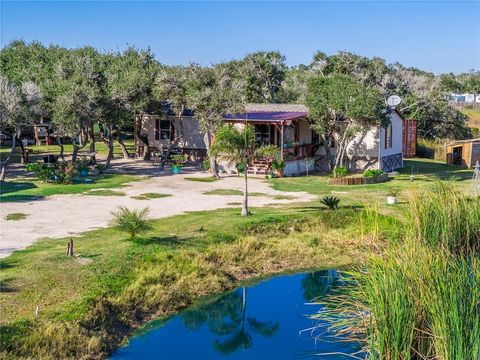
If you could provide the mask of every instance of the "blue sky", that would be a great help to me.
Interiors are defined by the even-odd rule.
[[[391,62],[397,61],[407,66],[413,66],[436,73],[445,72],[466,72],[472,68],[480,69],[480,2],[395,2],[391,1],[375,2],[293,2],[281,1],[247,2],[223,1],[211,2],[109,1],[84,2],[69,1],[1,1],[1,46],[14,39],[38,40],[45,44],[53,43],[68,47],[91,45],[101,50],[122,50],[127,44],[151,48],[159,61],[168,64],[185,64],[191,61],[207,64],[241,57],[250,52],[258,50],[278,50],[287,56],[288,65],[308,64],[317,49],[330,54],[344,50],[367,56],[380,56]]]

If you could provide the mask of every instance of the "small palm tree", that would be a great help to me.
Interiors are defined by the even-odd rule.
[[[215,139],[215,143],[213,147],[214,153],[230,161],[234,161],[245,169],[244,174],[244,197],[241,215],[245,216],[249,215],[248,204],[248,175],[246,170],[250,161],[255,157],[255,133],[253,127],[246,124],[243,129],[230,124],[231,125],[224,125],[216,134]]]
[[[134,239],[138,234],[151,230],[152,227],[148,221],[147,218],[149,212],[149,208],[147,208],[136,210],[130,210],[123,206],[119,206],[117,212],[113,212],[114,217],[112,222],[115,227],[116,228],[121,231],[128,232],[130,240]]]
[[[325,197],[321,200],[321,203],[328,207],[331,211],[332,210],[338,209],[338,205],[340,201],[341,200],[336,197],[327,197],[329,196]]]

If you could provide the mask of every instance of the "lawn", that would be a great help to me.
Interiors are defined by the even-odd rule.
[[[139,325],[152,317],[165,316],[187,306],[201,296],[225,291],[237,285],[239,281],[257,276],[287,271],[336,267],[341,267],[360,260],[383,244],[381,240],[358,235],[359,223],[363,224],[366,235],[371,230],[368,221],[359,221],[365,217],[362,211],[344,208],[332,213],[318,206],[252,209],[253,217],[239,217],[236,209],[227,209],[210,212],[198,212],[152,221],[153,230],[141,238],[131,241],[126,240],[127,235],[110,228],[88,232],[74,239],[75,258],[67,257],[65,251],[68,238],[39,241],[25,250],[19,251],[0,262],[2,291],[0,295],[2,348],[10,358],[21,356],[39,358],[48,356],[55,358],[105,356]],[[34,316],[38,305],[39,317]],[[385,219],[385,229],[389,220]]]
[[[60,151],[60,147],[56,145],[44,145],[40,146],[33,145],[26,147],[34,151],[28,156],[31,161],[37,161],[41,160],[45,155],[52,154],[58,155]],[[108,149],[106,145],[102,142],[96,142],[95,146],[97,155],[98,154],[106,155],[108,153]],[[0,158],[4,158],[11,150],[11,148],[7,146],[0,146]],[[125,140],[124,142],[130,154],[134,152],[134,145],[133,140]],[[118,142],[114,142],[114,156],[123,156],[122,152]],[[71,155],[74,147],[70,144],[65,144],[64,149],[65,155]],[[19,162],[20,158],[19,154],[20,152],[20,148],[17,148],[17,152],[12,160],[15,162]],[[82,152],[89,152],[89,144],[79,151]]]
[[[413,189],[426,188],[431,187],[436,179],[449,180],[454,181],[457,188],[464,191],[468,191],[471,186],[472,170],[449,165],[439,162],[427,159],[411,159],[404,161],[404,168],[399,170],[399,174],[394,176],[392,180],[384,183],[366,185],[336,186],[328,184],[329,177],[325,175],[321,175],[315,174],[308,177],[291,177],[279,178],[268,180],[274,189],[282,191],[303,191],[322,196],[334,196],[339,197],[342,205],[359,205],[366,201],[370,202],[377,201],[381,204],[385,204],[385,199],[391,187],[400,191],[399,196],[400,200],[404,200],[409,190]],[[413,173],[414,181],[410,181],[410,177]]]
[[[21,180],[8,181],[2,184],[0,190],[0,202],[28,201],[42,198],[47,196],[65,194],[77,194],[87,192],[96,189],[104,189],[119,188],[125,186],[129,183],[135,181],[139,181],[144,178],[136,176],[119,174],[110,174],[97,178],[94,183],[71,184],[63,185],[65,184],[46,183],[36,180]],[[98,193],[89,193],[89,195],[101,195]]]

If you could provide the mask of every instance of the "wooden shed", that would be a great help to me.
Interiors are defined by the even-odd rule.
[[[465,166],[469,168],[474,167],[477,161],[480,163],[480,138],[466,140],[456,141],[446,145],[446,157],[447,164],[454,165],[458,165]]]
[[[404,158],[411,158],[416,156],[417,136],[417,121],[412,119],[407,119],[403,118],[402,141],[402,146],[403,154]]]

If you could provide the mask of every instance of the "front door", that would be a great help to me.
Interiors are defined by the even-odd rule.
[[[271,143],[271,128],[269,125],[263,124],[256,124],[255,127],[255,137],[256,145],[259,146],[263,146],[270,145]]]

